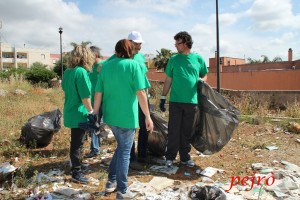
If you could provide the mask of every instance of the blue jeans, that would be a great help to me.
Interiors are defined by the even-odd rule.
[[[90,147],[91,153],[100,154],[100,140],[99,136],[95,134],[95,130],[91,130],[90,133],[91,140]]]
[[[98,137],[95,133],[95,130],[91,130],[90,133],[91,140],[90,147],[91,153],[100,154],[100,140],[99,135]],[[100,120],[101,118],[102,120],[102,114],[103,116],[102,109],[103,108],[100,108],[98,116]]]
[[[117,147],[115,151],[109,167],[109,169],[108,180],[112,182],[117,182],[117,191],[122,192],[122,193],[126,192],[128,185],[128,175],[129,165],[130,153],[134,138],[135,133],[135,129],[122,128],[115,126],[110,126],[117,142]]]

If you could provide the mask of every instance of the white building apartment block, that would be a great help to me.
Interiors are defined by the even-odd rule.
[[[53,62],[50,55],[50,51],[48,49],[28,48],[23,48],[13,47],[9,44],[5,43],[0,43],[0,70],[5,70],[13,68],[30,68],[32,64],[36,62],[40,62],[46,65],[50,68],[52,68],[54,63]]]

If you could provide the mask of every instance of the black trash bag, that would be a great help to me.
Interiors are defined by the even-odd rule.
[[[198,105],[194,121],[192,135],[191,139],[191,143],[195,149],[204,154],[209,155],[215,153],[219,151],[228,143],[231,138],[234,131],[237,127],[239,122],[238,120],[239,110],[232,105],[219,93],[214,90],[206,83],[199,80],[198,83]]]
[[[154,112],[152,111],[150,111],[150,115],[154,125],[153,132],[148,134],[148,149],[153,155],[158,156],[164,156],[167,144],[168,124],[163,118]]]
[[[200,186],[194,185],[196,186],[192,186],[191,190],[189,192],[189,197],[193,200],[226,200],[226,195],[221,189],[214,186]]]
[[[20,141],[25,144],[29,147],[44,147],[50,144],[51,141],[54,133],[58,132],[61,127],[60,120],[62,116],[61,110],[57,109],[52,111],[42,113],[42,114],[31,117],[22,128],[21,132]]]

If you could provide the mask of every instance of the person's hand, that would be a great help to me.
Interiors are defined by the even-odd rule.
[[[165,98],[163,95],[160,99],[160,105],[159,106],[161,111],[164,112],[166,111],[165,104],[166,99]]]
[[[88,114],[88,118],[89,122],[95,126],[95,128],[99,128],[100,126],[99,119],[98,118],[98,114],[92,113],[90,114]]]

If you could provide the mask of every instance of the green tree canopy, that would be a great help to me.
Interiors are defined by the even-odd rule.
[[[175,52],[174,54],[171,50],[163,48],[159,51],[161,52],[157,51],[158,55],[153,59],[155,66],[157,69],[158,70],[163,69],[164,71],[167,65],[167,63],[170,57],[175,54]]]

